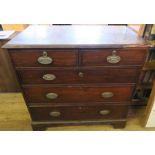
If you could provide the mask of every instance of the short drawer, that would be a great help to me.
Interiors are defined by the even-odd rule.
[[[10,50],[9,53],[13,62],[16,67],[42,67],[63,66],[76,66],[78,58],[77,57],[77,50],[71,49],[63,49],[65,50],[58,49],[52,50],[37,49],[39,50],[31,49],[27,50],[23,49],[25,50]]]
[[[103,106],[80,106],[62,107],[32,107],[31,106],[30,111],[33,121],[41,121],[60,120],[87,120],[108,119],[108,120],[113,119],[122,119],[126,118],[128,110],[128,106],[123,105],[119,106],[111,105],[113,106],[105,105]]]
[[[81,50],[82,59],[81,63],[83,63],[80,65],[87,66],[111,66],[128,65],[142,65],[144,62],[146,55],[147,51],[144,47],[144,49],[126,48],[128,49],[122,48],[124,49],[86,49]]]
[[[24,86],[23,90],[27,100],[27,102],[32,103],[58,103],[62,103],[66,104],[69,102],[73,103],[78,102],[117,102],[130,101],[131,96],[134,88],[134,85],[115,86],[116,85],[106,86],[60,86],[39,86],[35,85],[37,86]]]
[[[136,68],[108,68],[104,67],[106,68],[86,69],[81,68],[77,69],[47,69],[49,68],[41,69],[22,69],[18,70],[18,75],[20,76],[21,82],[21,83],[26,84],[76,84],[95,83],[135,83],[139,74],[140,70]]]

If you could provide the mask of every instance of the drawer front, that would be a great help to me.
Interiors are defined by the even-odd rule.
[[[42,67],[63,66],[76,66],[77,62],[77,50],[72,50],[68,49],[64,50],[36,50],[32,49],[34,50],[11,50],[9,53],[15,66],[18,67]]]
[[[95,50],[87,49],[89,50],[85,49],[87,50],[81,50],[82,58],[82,65],[85,66],[111,66],[128,65],[142,65],[144,62],[146,56],[147,50],[145,49],[93,49]]]
[[[135,83],[140,70],[135,68],[110,68],[90,69],[58,69],[49,69],[45,68],[47,69],[26,69],[18,70],[18,73],[23,84],[76,84],[95,83]]]
[[[61,107],[31,107],[30,110],[33,121],[41,121],[60,120],[87,120],[92,119],[90,120],[103,119],[121,119],[126,118],[127,113],[128,109],[128,106],[119,106],[111,105],[113,106],[105,105],[103,106],[83,106]]]
[[[24,89],[23,89],[27,99],[27,102],[32,103],[53,103],[65,103],[69,102],[73,103],[77,102],[115,102],[130,101],[130,97],[131,97],[134,86],[132,85],[128,85],[124,86],[94,86],[90,87],[86,86],[66,86],[62,87],[56,86],[48,87],[50,86],[25,86]]]

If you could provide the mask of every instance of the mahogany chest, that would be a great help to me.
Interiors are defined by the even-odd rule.
[[[32,126],[33,130],[44,130],[48,127],[64,125],[97,124],[108,124],[112,125],[116,128],[121,128],[125,126],[129,106],[131,102],[132,96],[140,75],[141,70],[144,63],[148,47],[145,41],[136,35],[137,34],[125,26],[30,26],[25,30],[9,42],[2,48],[7,48],[18,78],[25,101],[32,119]]]

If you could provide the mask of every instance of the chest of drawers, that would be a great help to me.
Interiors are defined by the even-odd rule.
[[[147,45],[143,39],[136,36],[136,34],[126,27],[120,27],[88,26],[88,28],[80,26],[46,27],[35,27],[31,26],[5,45],[4,48],[7,48],[14,67],[16,71],[26,103],[32,119],[32,126],[34,130],[43,130],[48,127],[64,125],[95,124],[108,124],[112,125],[116,128],[120,128],[125,126],[128,110],[134,90],[138,81],[139,77],[147,52]],[[118,33],[115,42],[114,39],[110,39],[111,35]],[[43,35],[37,34],[42,31]],[[91,34],[93,29],[95,31]]]

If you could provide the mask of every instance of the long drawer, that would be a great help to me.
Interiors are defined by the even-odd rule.
[[[145,48],[141,49],[131,48],[133,49],[128,48],[124,49],[122,48],[120,49],[85,49],[81,50],[82,59],[81,61],[81,65],[84,66],[112,66],[129,65],[143,65],[147,50]]]
[[[102,86],[103,85],[95,86],[97,85],[91,86],[55,86],[43,85],[37,86],[24,86],[23,90],[27,100],[27,102],[32,103],[55,103],[80,102],[118,102],[129,101],[131,97],[134,87],[134,85],[126,85],[118,86],[114,85]]]
[[[108,68],[104,67],[102,68],[93,68],[87,69],[81,68],[77,69],[71,68],[73,69],[52,69],[44,68],[36,69],[38,68],[32,69],[25,69],[23,68],[17,71],[20,77],[21,81],[21,83],[26,84],[76,84],[95,83],[136,83],[137,77],[140,71],[139,69],[135,68]]]
[[[19,49],[21,50],[15,49],[17,50],[11,50],[9,53],[15,66],[18,67],[55,67],[72,66],[76,66],[77,64],[77,53],[78,53],[76,49],[52,49],[48,50],[44,49],[27,49],[29,50],[23,49],[25,50]]]
[[[111,105],[106,105],[102,106],[79,106],[61,107],[31,107],[30,110],[33,121],[38,121],[63,120],[87,120],[108,119],[122,119],[126,118],[127,113],[128,109],[128,106],[124,105],[119,106]]]

